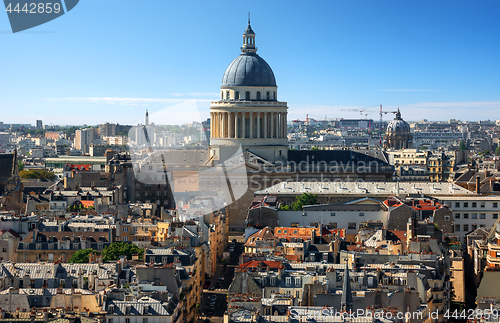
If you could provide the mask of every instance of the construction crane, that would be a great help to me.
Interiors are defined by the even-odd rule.
[[[383,118],[383,114],[391,113],[395,114],[399,111],[384,111],[382,107],[382,105],[380,105],[380,109],[379,116],[380,117],[379,121],[379,125],[380,129],[379,128],[380,141],[380,145],[382,145],[382,136],[383,124],[382,126]]]

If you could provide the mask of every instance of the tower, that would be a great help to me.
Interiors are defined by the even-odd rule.
[[[221,146],[237,147],[241,146],[243,151],[247,150],[272,163],[279,161],[287,161],[287,103],[277,101],[277,86],[273,71],[266,61],[259,56],[255,44],[255,34],[251,27],[249,19],[248,25],[243,34],[243,42],[240,55],[232,61],[225,71],[220,89],[220,100],[211,103],[211,126],[210,153],[216,159],[222,159]]]
[[[144,124],[147,128],[149,125],[149,116],[148,111],[146,108],[145,120]]]

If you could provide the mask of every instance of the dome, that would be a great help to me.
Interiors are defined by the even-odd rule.
[[[388,123],[387,130],[388,133],[393,132],[410,132],[410,127],[408,123],[401,118],[401,115],[398,108],[395,119]]]
[[[221,87],[246,86],[266,86],[277,87],[273,71],[266,61],[258,55],[254,53],[244,53],[240,55],[229,65],[224,74]]]

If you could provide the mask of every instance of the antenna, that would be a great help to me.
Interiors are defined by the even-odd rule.
[[[250,26],[250,11],[248,14],[248,23]]]

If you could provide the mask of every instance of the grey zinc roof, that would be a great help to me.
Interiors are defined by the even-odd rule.
[[[56,273],[54,273],[54,268],[58,268],[58,266],[51,263],[4,263],[0,265],[0,277],[9,277],[17,275],[20,277],[27,275],[32,279],[42,279],[47,278],[47,279],[56,277]],[[64,273],[71,277],[76,277],[81,269],[83,277],[87,277],[95,271],[97,271],[97,277],[101,279],[110,278],[117,275],[115,264],[77,264],[63,263],[59,265],[64,269],[61,273]]]
[[[305,192],[314,194],[325,195],[339,194],[344,195],[380,195],[385,196],[407,194],[423,194],[433,196],[440,196],[440,199],[445,199],[444,196],[463,195],[467,195],[471,197],[451,197],[450,200],[463,198],[469,199],[477,194],[452,183],[439,182],[433,183],[411,182],[403,182],[399,183],[399,193],[397,192],[398,182],[282,182],[263,190],[256,191],[254,195],[265,195],[269,194],[284,195],[298,195]]]
[[[252,53],[245,53],[240,55],[231,62],[224,74],[221,87],[246,86],[268,86],[277,87],[273,71],[266,61],[256,54]],[[243,93],[240,97],[244,97]]]
[[[110,300],[107,304],[107,311],[109,316],[110,314],[117,315],[140,315],[167,316],[172,315],[167,308],[167,303],[163,303],[157,300],[153,299],[149,297],[143,297],[135,301],[122,301]],[[112,305],[112,312],[110,306]],[[128,306],[129,310],[126,310]]]

